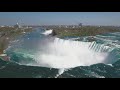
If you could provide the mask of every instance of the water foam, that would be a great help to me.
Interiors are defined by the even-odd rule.
[[[53,30],[51,29],[49,30],[47,30],[43,33],[41,34],[47,35],[51,34]]]
[[[47,40],[47,43],[42,47],[45,47],[45,50],[41,51],[43,52],[40,51],[35,54],[35,61],[41,66],[56,68],[62,69],[65,68],[73,68],[79,66],[87,66],[98,63],[106,63],[105,61],[108,56],[109,56],[110,48],[107,46],[102,45],[98,45],[94,42],[87,42],[75,41],[59,39],[60,38],[55,38],[54,40],[49,42]],[[108,64],[110,63],[108,62],[107,62]]]

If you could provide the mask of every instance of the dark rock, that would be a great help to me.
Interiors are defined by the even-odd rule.
[[[53,30],[51,35],[54,36],[58,35],[57,34],[55,30]]]

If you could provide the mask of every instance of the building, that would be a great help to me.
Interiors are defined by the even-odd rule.
[[[15,26],[14,24],[14,28],[21,28],[21,26],[17,23]]]
[[[81,27],[82,27],[82,23],[79,23],[78,26]]]

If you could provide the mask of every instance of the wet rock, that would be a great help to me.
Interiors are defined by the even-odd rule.
[[[57,34],[55,30],[53,30],[51,35],[54,36],[58,35]]]

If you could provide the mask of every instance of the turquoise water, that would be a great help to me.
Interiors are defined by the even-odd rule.
[[[120,60],[119,62],[120,54],[120,34],[119,32],[115,33],[109,33],[101,35],[97,35],[93,37],[65,37],[61,39],[48,35],[42,34],[46,31],[37,27],[34,32],[28,33],[18,38],[14,41],[10,43],[9,47],[5,50],[9,57],[10,55],[10,62],[5,62],[7,61],[0,60],[0,77],[3,78],[54,78],[103,78],[116,78],[120,77]]]

